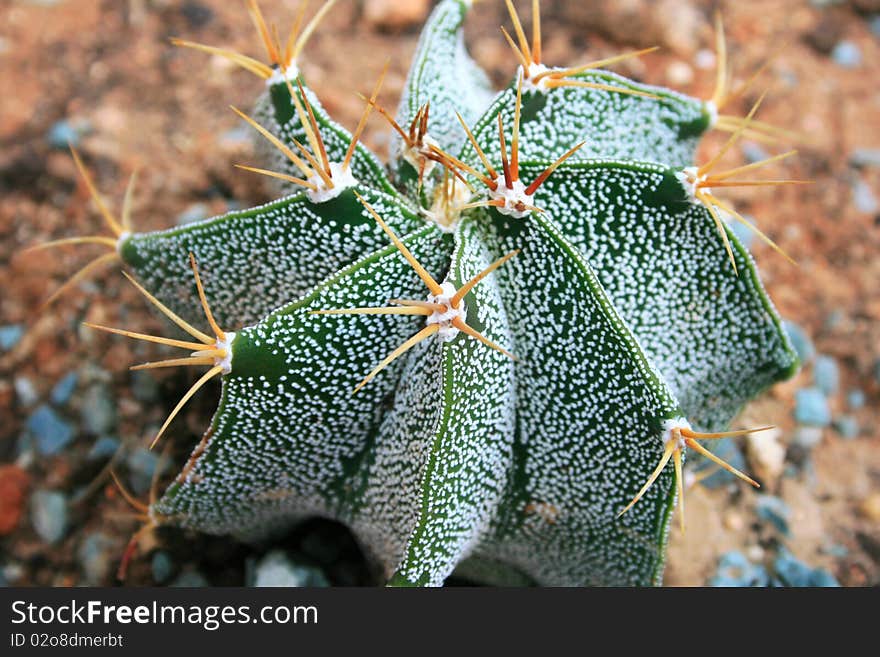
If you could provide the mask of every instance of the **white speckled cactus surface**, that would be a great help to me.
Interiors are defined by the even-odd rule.
[[[347,525],[394,585],[439,585],[455,571],[486,582],[555,585],[647,585],[661,582],[671,516],[682,500],[682,462],[687,453],[714,459],[710,439],[744,433],[727,427],[745,403],[799,366],[749,254],[725,222],[742,220],[721,193],[765,162],[719,172],[719,159],[742,134],[771,134],[752,114],[737,119],[720,113],[732,95],[722,56],[715,98],[705,101],[626,79],[601,68],[644,51],[569,69],[543,63],[537,1],[527,35],[511,2],[508,39],[516,72],[508,87],[496,93],[465,49],[462,32],[470,1],[442,0],[425,25],[396,117],[378,103],[378,81],[354,136],[329,117],[297,68],[296,58],[330,1],[284,45],[251,1],[248,8],[265,42],[269,63],[183,40],[179,44],[227,57],[266,80],[266,90],[251,113],[239,112],[262,145],[266,161],[242,168],[276,178],[279,200],[163,232],[137,233],[102,209],[116,235],[105,240],[146,295],[192,337],[182,340],[109,330],[182,348],[181,357],[146,366],[194,365],[208,369],[165,422],[209,379],[219,376],[223,389],[213,418],[180,475],[142,514],[149,527],[166,524],[252,540],[283,531],[304,516],[328,517]],[[381,114],[393,128],[392,157],[386,167],[358,139],[369,113]],[[713,127],[732,133],[726,146],[709,161],[695,162],[696,144]]]

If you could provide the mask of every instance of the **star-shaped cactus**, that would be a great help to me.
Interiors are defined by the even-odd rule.
[[[396,118],[378,103],[381,80],[365,100],[365,115],[353,135],[330,119],[294,63],[317,20],[282,44],[253,1],[247,3],[271,63],[214,48],[177,42],[236,61],[268,82],[253,118],[240,111],[272,155],[265,167],[243,167],[277,179],[282,199],[161,233],[137,233],[108,220],[117,237],[106,239],[148,297],[198,342],[119,333],[190,349],[193,355],[156,364],[208,366],[197,386],[215,375],[223,382],[219,404],[210,425],[176,480],[148,507],[135,503],[148,527],[167,524],[252,539],[278,533],[306,515],[330,517],[348,525],[394,585],[440,585],[454,571],[495,583],[639,585],[661,582],[670,517],[683,488],[682,462],[690,449],[718,461],[699,441],[723,435],[742,404],[796,370],[797,360],[748,253],[724,222],[718,210],[744,221],[718,194],[738,174],[759,169],[759,163],[716,174],[719,155],[697,166],[694,147],[731,99],[725,69],[715,99],[705,102],[598,69],[630,55],[556,68],[543,61],[539,2],[532,2],[533,35],[530,43],[512,3],[507,1],[514,25],[511,86],[496,94],[463,47],[462,26],[471,2],[442,0],[427,21]],[[397,141],[387,168],[358,141],[372,109],[391,122]],[[745,119],[724,118],[723,127],[734,133],[723,152],[745,133],[771,133],[751,112]],[[207,318],[212,335],[194,328]]]

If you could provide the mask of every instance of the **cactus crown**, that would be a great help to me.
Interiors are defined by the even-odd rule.
[[[744,119],[718,114],[745,90],[731,88],[719,21],[719,78],[714,98],[704,101],[626,79],[601,68],[652,49],[559,69],[543,61],[539,1],[533,1],[531,42],[511,1],[507,1],[515,39],[503,27],[517,70],[511,85],[497,93],[463,47],[462,28],[470,1],[441,0],[424,27],[396,117],[378,103],[382,78],[365,101],[364,115],[353,135],[329,117],[295,63],[331,0],[306,24],[301,10],[285,45],[252,0],[246,2],[269,61],[179,39],[176,44],[227,58],[267,81],[252,117],[235,109],[268,147],[266,168],[240,167],[275,179],[280,198],[272,203],[162,232],[135,233],[129,223],[130,192],[119,222],[106,208],[75,152],[74,157],[113,236],[76,237],[50,245],[95,241],[112,249],[70,280],[110,261],[122,260],[135,286],[192,340],[159,337],[96,326],[123,335],[182,348],[192,354],[139,367],[199,366],[208,369],[169,415],[154,444],[186,401],[211,377],[222,379],[222,396],[207,431],[176,480],[147,506],[132,500],[147,528],[167,524],[253,539],[281,531],[306,515],[326,516],[347,524],[394,584],[440,584],[455,570],[489,582],[560,584],[643,584],[660,582],[672,509],[683,504],[683,460],[690,449],[754,483],[697,442],[746,432],[725,430],[744,403],[797,368],[797,360],[758,278],[753,260],[728,227],[725,217],[751,225],[720,197],[725,186],[794,183],[788,180],[735,182],[738,176],[791,154],[717,173],[718,161],[744,135],[778,140],[783,133],[753,119],[759,102]],[[395,141],[387,167],[358,140],[372,110],[390,123]],[[703,165],[693,164],[697,142],[712,127],[733,133],[723,148]]]

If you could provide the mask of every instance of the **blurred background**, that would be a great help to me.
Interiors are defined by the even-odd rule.
[[[249,107],[264,83],[220,58],[172,47],[169,36],[224,46],[262,59],[263,53],[242,3],[217,0],[0,0],[0,483],[0,584],[58,586],[112,584],[128,538],[141,526],[109,476],[112,468],[139,499],[147,500],[152,479],[166,483],[196,444],[213,411],[217,389],[205,389],[186,407],[168,432],[166,457],[145,447],[193,377],[182,371],[129,372],[129,366],[162,355],[160,349],[80,328],[83,320],[159,334],[167,327],[111,264],[43,308],[44,301],[66,278],[100,252],[86,245],[23,254],[25,247],[52,239],[99,233],[103,226],[66,148],[76,145],[110,207],[118,213],[131,171],[141,170],[132,205],[134,226],[143,231],[179,225],[269,200],[263,178],[234,169],[232,163],[253,161],[252,134],[227,106]],[[770,89],[759,118],[803,135],[798,144],[744,141],[727,157],[733,165],[759,160],[794,146],[800,154],[766,175],[813,180],[810,186],[753,189],[726,196],[800,263],[795,268],[758,241],[751,243],[764,280],[805,363],[801,373],[748,406],[736,426],[777,425],[776,430],[723,446],[725,458],[756,476],[764,486],[756,492],[717,473],[693,482],[687,494],[687,532],[671,528],[667,585],[877,585],[880,581],[880,216],[880,0],[740,0],[543,0],[545,59],[549,65],[575,65],[641,47],[660,45],[660,51],[615,67],[620,74],[708,99],[713,91],[715,68],[713,12],[722,10],[735,79],[745,80],[785,43],[752,88],[727,111],[744,115],[763,90]],[[377,579],[349,534],[336,524],[315,520],[306,523],[271,545],[258,546],[170,529],[148,532],[129,568],[127,585],[371,584]],[[364,107],[355,92],[368,92],[388,57],[391,63],[380,102],[395,108],[421,24],[434,3],[429,0],[338,0],[301,57],[301,68],[329,112],[351,130]],[[470,51],[498,85],[506,84],[516,68],[498,26],[511,26],[502,0],[480,0],[466,26]],[[295,16],[296,2],[261,0],[263,13],[285,31]],[[388,128],[374,113],[364,141],[385,154]],[[710,154],[726,136],[711,132],[701,147]],[[516,2],[528,27],[530,2]]]

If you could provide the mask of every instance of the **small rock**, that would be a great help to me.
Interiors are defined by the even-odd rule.
[[[754,565],[742,552],[732,551],[721,555],[715,575],[709,581],[709,585],[715,587],[738,587],[765,586],[767,582],[767,573],[763,567]]]
[[[7,325],[0,327],[0,350],[5,352],[13,349],[23,336],[24,330],[22,326],[17,324],[12,325]]]
[[[27,407],[31,406],[38,401],[39,397],[37,392],[29,378],[23,376],[19,376],[14,379],[13,385],[18,399],[21,405]]]
[[[174,563],[171,557],[167,552],[161,550],[154,553],[151,562],[152,575],[153,579],[156,583],[163,583],[172,577],[174,570]]]
[[[791,321],[783,320],[783,327],[802,364],[808,363],[815,356],[815,351],[812,342],[806,332],[797,324]]]
[[[860,66],[862,62],[862,55],[858,45],[851,41],[844,40],[837,43],[831,51],[831,57],[834,62],[841,67],[851,69]]]
[[[5,464],[0,466],[0,536],[4,536],[14,531],[18,526],[22,514],[29,478],[26,472],[17,465]]]
[[[870,520],[877,522],[880,522],[880,492],[873,492],[859,505],[859,511],[862,515]]]
[[[669,64],[666,69],[666,79],[671,86],[678,87],[686,86],[692,82],[694,77],[693,69],[687,63],[677,60]]]
[[[206,587],[210,586],[209,581],[199,572],[194,570],[190,570],[182,573],[169,585],[173,587]]]
[[[837,587],[840,583],[829,573],[822,568],[814,569],[796,558],[783,547],[774,562],[774,570],[778,584],[790,587]]]
[[[731,221],[728,225],[737,238],[745,248],[750,249],[754,241],[755,232],[738,221]],[[746,219],[752,220],[750,216],[745,216]]]
[[[725,437],[724,439],[713,441],[712,452],[722,459],[730,463],[733,467],[742,471],[746,469],[746,462],[738,443]],[[734,475],[723,469],[718,469],[699,483],[704,486],[711,489],[715,489],[728,484],[737,480]]]
[[[781,441],[781,430],[774,428],[746,435],[746,451],[755,476],[764,484],[771,487],[784,472],[786,450],[785,446]]]
[[[853,191],[853,203],[858,211],[867,214],[875,214],[880,206],[880,205],[869,184],[860,178],[858,178],[852,183]]]
[[[847,319],[846,314],[842,309],[836,308],[829,312],[825,319],[824,324],[826,330],[833,331],[841,327],[846,320]]]
[[[842,438],[849,439],[855,439],[859,434],[859,426],[858,421],[853,415],[843,415],[838,417],[833,421],[833,425]]]
[[[329,585],[324,575],[316,568],[293,563],[282,550],[274,550],[263,557],[256,566],[253,587],[295,587],[318,586],[325,587]]]
[[[139,401],[146,403],[150,403],[156,401],[159,396],[159,386],[155,377],[149,372],[142,370],[138,370],[132,373],[132,391],[135,398]]]
[[[76,387],[78,380],[78,374],[75,372],[69,372],[56,383],[51,392],[50,397],[52,403],[58,406],[63,406],[69,401]]]
[[[88,534],[82,542],[77,552],[77,559],[83,570],[85,583],[91,586],[97,586],[104,582],[111,569],[115,556],[116,543],[110,537],[102,532]]]
[[[827,396],[832,396],[838,391],[839,383],[839,372],[837,363],[835,359],[829,356],[823,355],[818,355],[815,360],[813,368],[813,376],[816,386]]]
[[[31,522],[38,535],[46,542],[51,544],[60,541],[66,532],[68,524],[67,497],[59,491],[37,490],[31,497]]]
[[[176,221],[177,225],[185,225],[206,219],[210,214],[210,209],[207,204],[199,202],[192,204],[177,216]]]
[[[429,0],[366,0],[364,7],[364,19],[366,23],[374,28],[387,29],[399,29],[409,27],[423,22],[431,4]]]
[[[711,49],[700,49],[696,54],[694,60],[695,65],[698,69],[705,70],[714,69],[717,60],[716,55]]]
[[[824,434],[823,429],[819,427],[807,426],[798,426],[794,433],[793,444],[807,451],[811,450],[821,442]]]
[[[865,393],[860,389],[850,389],[847,394],[847,404],[851,410],[859,410],[865,405]]]
[[[786,537],[790,535],[790,530],[788,522],[791,515],[790,507],[781,499],[777,497],[769,495],[761,495],[758,499],[756,506],[756,515],[762,520],[769,523],[779,532]]]
[[[831,421],[831,412],[826,398],[822,391],[817,388],[805,388],[797,391],[796,395],[795,418],[799,424],[823,427],[827,427]]]
[[[868,22],[869,24],[869,28],[874,36],[880,38],[880,14],[871,17]]]
[[[120,442],[117,438],[109,436],[100,436],[94,442],[88,454],[88,460],[105,460],[111,458],[119,450]]]
[[[741,149],[744,156],[749,163],[755,163],[769,158],[770,156],[766,149],[756,142],[748,141],[744,141],[741,145]]]
[[[880,167],[880,149],[864,148],[858,148],[853,150],[850,156],[850,165],[857,167]]]
[[[723,515],[723,524],[726,529],[735,532],[741,531],[745,525],[745,521],[742,514],[734,510],[731,510]]]
[[[77,147],[80,141],[80,133],[68,120],[62,120],[54,123],[50,128],[46,136],[47,141],[52,148],[59,149],[66,149],[70,146]]]
[[[114,429],[117,421],[115,405],[106,386],[98,384],[89,387],[85,393],[80,411],[82,422],[87,432],[96,435],[106,434]]]
[[[160,462],[160,457],[155,453],[143,447],[138,447],[131,452],[126,460],[129,470],[129,481],[133,490],[136,495],[143,495],[149,491],[154,474]]]
[[[48,405],[42,404],[29,417],[26,423],[27,429],[34,438],[39,452],[45,456],[56,454],[66,447],[74,438],[74,430],[70,423],[60,417]]]

